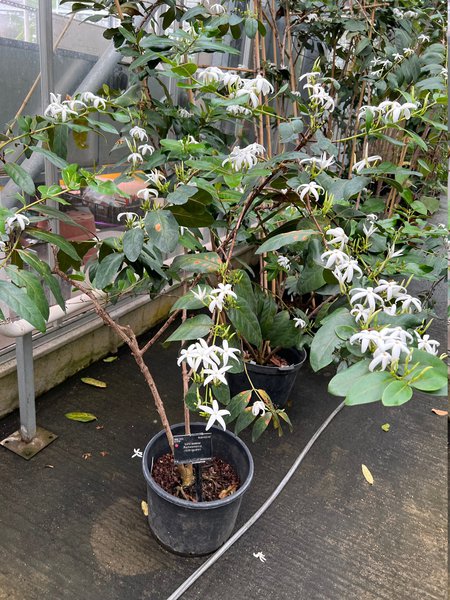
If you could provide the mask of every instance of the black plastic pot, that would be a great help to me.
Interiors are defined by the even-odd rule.
[[[213,454],[227,462],[235,468],[241,483],[240,488],[232,495],[220,500],[196,503],[178,498],[164,491],[151,477],[152,460],[170,451],[164,430],[154,436],[145,449],[143,456],[143,471],[147,486],[148,508],[148,521],[153,534],[162,546],[174,553],[189,556],[201,556],[215,551],[231,536],[243,496],[250,485],[254,470],[252,457],[246,445],[231,432],[213,426]],[[205,423],[192,423],[191,428],[192,434],[205,431]],[[184,434],[184,424],[178,424],[171,427],[173,434]]]
[[[285,359],[290,363],[287,367],[266,366],[250,363],[246,363],[246,367],[248,375],[244,372],[236,374],[232,373],[228,373],[227,378],[232,397],[244,390],[251,389],[248,377],[250,377],[252,383],[255,388],[265,390],[275,405],[282,408],[286,405],[300,369],[304,363],[307,357],[305,349],[300,351],[293,349],[282,349],[276,354]],[[252,400],[257,400],[255,393]]]

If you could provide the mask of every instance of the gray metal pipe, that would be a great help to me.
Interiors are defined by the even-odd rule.
[[[111,45],[101,56],[91,70],[73,93],[74,94],[89,91],[94,91],[100,87],[104,80],[112,71],[122,58],[122,55]],[[18,187],[14,182],[10,180],[3,189],[0,196],[0,206],[10,208],[18,204],[14,196],[22,190]],[[28,159],[26,159],[20,164],[33,179],[42,171],[44,163],[44,159],[42,155],[35,153]]]

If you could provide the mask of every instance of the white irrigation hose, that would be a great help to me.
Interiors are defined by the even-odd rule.
[[[271,495],[258,510],[230,539],[193,573],[173,592],[167,600],[176,600],[182,596],[193,583],[227,551],[264,513],[274,501],[282,491],[293,475],[315,442],[322,433],[344,406],[343,401],[324,422],[312,437],[295,461],[285,476]]]

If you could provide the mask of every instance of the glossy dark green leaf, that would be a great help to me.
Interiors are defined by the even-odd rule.
[[[384,390],[382,396],[382,401],[383,405],[388,406],[399,406],[405,403],[411,399],[413,392],[412,388],[403,381],[396,380],[391,382]]]
[[[179,227],[177,222],[172,213],[166,210],[157,209],[146,214],[145,221],[145,228],[149,237],[149,242],[162,252],[171,253],[176,247],[178,242],[179,232]]]
[[[345,400],[345,404],[351,406],[375,402],[381,400],[381,399],[386,388],[394,381],[396,381],[391,374],[384,372],[371,372],[357,379],[350,388]]]
[[[96,271],[95,278],[93,283],[96,288],[101,289],[105,288],[113,282],[121,268],[124,258],[124,253],[112,253],[107,256],[100,262]]]
[[[15,163],[5,163],[3,167],[8,176],[14,181],[19,188],[29,195],[33,195],[35,192],[35,186],[33,180],[29,174],[19,165]]]
[[[9,282],[0,280],[0,301],[2,301],[20,317],[27,321],[37,329],[42,332],[44,332],[46,328],[46,323],[41,313],[35,304],[26,293],[24,289],[20,288]]]
[[[133,228],[126,231],[123,237],[123,251],[127,259],[131,262],[135,262],[138,258],[142,250],[143,245],[144,241],[144,231],[140,228]]]
[[[212,320],[208,315],[200,314],[188,319],[183,323],[171,334],[167,340],[168,342],[190,340],[202,338],[206,336],[210,332],[211,328],[214,324]]]

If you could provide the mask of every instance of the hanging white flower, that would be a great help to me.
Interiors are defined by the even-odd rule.
[[[379,109],[388,123],[389,122],[395,123],[403,119],[408,120],[410,119],[412,115],[411,111],[417,110],[419,106],[417,103],[407,102],[402,104],[397,101],[386,100],[379,104]]]
[[[260,99],[254,88],[242,87],[231,94],[230,98],[237,98],[245,96],[249,96],[249,102],[255,110],[260,104]],[[244,82],[247,80],[243,80]]]
[[[224,74],[222,82],[225,87],[226,87],[230,90],[233,88],[240,88],[244,85],[243,81],[239,75],[235,72],[233,71],[229,71]]]
[[[136,152],[134,152],[127,156],[127,162],[132,163],[133,167],[144,162],[144,160],[141,154]]]
[[[389,302],[391,299],[396,298],[401,294],[405,294],[407,289],[403,286],[392,280],[388,281],[381,278],[378,285],[374,290],[377,294],[385,293],[386,298]]]
[[[192,295],[198,300],[202,302],[205,302],[208,297],[208,292],[207,288],[202,289],[199,285],[196,291],[192,290]]]
[[[347,264],[349,262],[350,258],[346,253],[341,250],[336,248],[336,249],[329,250],[325,252],[321,255],[321,260],[325,262],[325,268],[330,269],[335,265]]]
[[[184,361],[196,372],[200,370],[204,370],[208,368],[218,367],[220,363],[220,358],[218,355],[216,346],[208,346],[207,342],[201,338],[196,343],[190,344],[185,350],[184,348],[180,351],[180,355],[177,362],[178,366]]]
[[[124,219],[126,220],[126,224],[130,226],[137,220],[139,219],[139,215],[137,213],[133,212],[122,212],[117,215],[117,221],[121,222],[123,218]]]
[[[256,165],[258,161],[257,157],[265,153],[265,149],[262,145],[255,143],[241,149],[238,145],[233,149],[229,157],[222,162],[222,167],[229,163],[236,172],[249,169]]]
[[[258,93],[265,95],[275,92],[273,86],[269,81],[259,74],[252,80],[248,81],[252,81],[252,85]]]
[[[30,224],[30,219],[21,213],[17,213],[12,216],[8,217],[5,221],[5,233],[9,235],[12,231],[16,229],[20,229],[20,231],[25,231],[26,226]]]
[[[363,169],[368,168],[370,167],[370,163],[375,163],[382,159],[382,157],[378,155],[374,155],[372,156],[368,156],[357,162],[355,162],[354,166],[353,164],[352,171],[357,171],[355,172],[360,173]]]
[[[357,303],[359,304],[355,304],[350,312],[354,317],[356,322],[362,321],[363,323],[367,323],[373,314],[373,311],[369,307],[365,307],[361,304]]]
[[[264,415],[266,412],[266,407],[263,401],[259,400],[258,400],[253,403],[252,410],[252,414],[255,416]]]
[[[373,358],[368,367],[370,371],[374,371],[376,367],[380,367],[381,372],[382,371],[386,370],[387,367],[391,365],[394,360],[390,353],[382,350],[378,350],[373,354]]]
[[[88,91],[81,94],[80,97],[83,102],[91,104],[94,108],[99,109],[105,110],[106,108],[106,101],[102,98],[101,97],[96,95],[89,91]]]
[[[291,265],[289,258],[281,255],[279,257],[278,255],[277,261],[278,265],[288,270],[290,267],[290,263]]]
[[[324,192],[324,188],[318,184],[314,180],[306,184],[302,184],[296,188],[296,192],[299,194],[301,200],[303,201],[306,195],[311,194],[317,202],[319,199],[319,193]]]
[[[138,145],[138,150],[142,156],[144,156],[148,154],[151,155],[153,154],[155,150],[154,147],[148,144]]]
[[[129,133],[132,138],[137,139],[141,141],[145,141],[149,138],[148,137],[146,130],[138,126],[134,126],[134,127],[130,129]]]
[[[252,115],[252,111],[246,107],[241,105],[231,105],[226,108],[226,112],[235,116],[248,116]]]
[[[206,85],[212,83],[214,83],[222,81],[224,74],[220,68],[214,66],[210,66],[200,71],[196,75],[197,79],[202,83]]]
[[[403,312],[412,312],[413,308],[419,312],[422,310],[422,304],[419,299],[408,294],[399,294],[396,299],[396,303],[401,303]]]
[[[152,197],[157,198],[159,194],[157,189],[150,188],[144,188],[140,190],[139,190],[136,195],[140,198],[144,199],[143,200],[148,202]]]
[[[327,169],[335,163],[335,158],[332,156],[328,157],[325,151],[321,157],[309,157],[301,160],[299,164],[313,164],[317,167],[322,170]]]
[[[210,295],[209,311],[212,313],[216,309],[222,312],[224,305],[225,301],[229,298],[237,299],[237,296],[233,290],[231,284],[227,284],[219,283],[217,287],[210,292],[209,297]]]
[[[344,230],[340,226],[335,228],[331,228],[326,231],[326,236],[332,236],[328,243],[330,244],[339,245],[341,250],[345,245],[349,239]]]
[[[159,170],[155,169],[150,172],[152,173],[146,175],[148,183],[153,183],[153,184],[158,187],[162,186],[166,180],[166,178]]]
[[[341,264],[337,265],[333,271],[333,273],[338,280],[340,284],[351,283],[354,277],[360,278],[363,274],[361,269],[356,259],[351,259],[345,264]]]
[[[298,317],[294,317],[293,319],[295,328],[301,328],[301,329],[305,328],[307,324],[302,318]]]
[[[382,307],[384,304],[382,297],[374,291],[373,287],[368,287],[366,288],[354,288],[350,290],[351,297],[350,301],[352,305],[358,300],[362,300],[362,304],[369,306],[372,311],[375,311],[377,307],[377,303],[378,301]]]
[[[232,368],[231,364],[220,367],[214,363],[209,367],[204,369],[202,373],[206,376],[202,385],[206,386],[210,383],[217,385],[218,383],[222,383],[227,386],[228,384],[226,377],[226,372]]]
[[[50,103],[47,107],[44,112],[44,116],[49,116],[49,117],[62,122],[66,122],[71,115],[78,115],[77,111],[72,108],[70,108],[66,102],[61,102],[61,94],[50,93]]]

